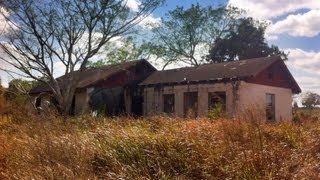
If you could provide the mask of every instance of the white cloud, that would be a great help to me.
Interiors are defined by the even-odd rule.
[[[318,78],[307,76],[303,76],[299,77],[296,77],[296,79],[303,88],[304,86],[304,89],[307,89],[312,91],[317,90],[319,91],[320,89],[320,79]]]
[[[316,10],[312,10],[304,14],[291,15],[287,16],[284,20],[279,21],[274,24],[273,24],[267,29],[267,33],[270,34],[276,34],[287,33],[293,36],[301,36],[312,37],[318,35],[320,32],[320,25],[319,27],[320,21],[320,9]]]
[[[22,78],[13,72],[19,73],[13,66],[5,62],[1,59],[0,60],[0,73],[1,85],[4,87],[8,87],[8,83],[14,78],[12,77],[18,78]],[[0,54],[1,58],[5,58],[5,59],[9,60],[8,56],[6,55],[2,49],[1,47],[0,49]]]
[[[9,74],[3,70],[1,70],[2,69],[9,70],[13,70],[13,68],[6,63],[4,62],[0,59],[0,74],[1,84],[4,87],[8,87],[8,84],[11,79]],[[6,58],[6,54],[3,51],[1,47],[0,50],[0,55],[2,58]]]
[[[247,15],[261,20],[265,20],[269,21],[269,19],[283,15],[286,15],[297,11],[303,9],[308,9],[309,11],[303,14],[292,14],[287,16],[282,20],[275,22],[268,27],[266,33],[266,40],[275,40],[279,37],[276,35],[283,33],[287,33],[292,36],[299,36],[312,37],[320,34],[320,0],[269,0],[265,1],[257,0],[229,0],[228,5],[232,5],[247,10]]]
[[[1,86],[6,87],[8,87],[8,83],[9,81],[6,73],[5,73],[1,71],[0,72]]]
[[[320,8],[320,4],[319,0],[280,0],[282,1],[276,0],[229,0],[228,6],[229,5],[231,5],[247,10],[249,16],[260,19],[264,19],[264,20],[268,19],[272,17],[276,17],[287,13],[293,12],[300,9],[316,9]]]
[[[285,49],[286,52],[289,52],[289,59],[287,63],[289,65],[301,70],[303,70],[309,73],[313,73],[318,77],[320,77],[320,52],[309,51],[305,51],[301,49]]]
[[[277,35],[266,33],[265,36],[266,40],[270,41],[275,40],[277,40],[279,37]]]
[[[320,52],[309,51],[305,51],[301,49],[285,49],[283,50],[290,53],[288,58],[290,59],[285,63],[287,64],[289,69],[295,71],[292,71],[293,75],[303,91],[310,91],[315,92],[320,94]]]
[[[126,0],[128,1],[124,1],[126,2],[126,6],[131,9],[131,10],[135,12],[139,11],[139,5],[142,3],[138,0]]]
[[[155,26],[158,26],[160,24],[161,20],[161,18],[156,18],[151,14],[145,17],[141,17],[143,18],[141,22],[138,25],[142,27],[143,28],[147,29],[151,29]],[[126,3],[125,5],[134,12],[138,12],[139,11],[139,7],[141,4],[140,0],[128,0],[124,2]]]
[[[8,12],[3,9],[5,8],[1,7],[0,8],[0,13],[1,11],[0,16],[0,34],[3,33],[5,33],[8,29],[9,25],[5,18],[2,14],[2,12],[5,16],[8,15]]]
[[[142,27],[146,29],[151,29],[156,26],[159,26],[161,23],[161,18],[157,18],[152,15],[150,15],[146,17],[138,24]]]

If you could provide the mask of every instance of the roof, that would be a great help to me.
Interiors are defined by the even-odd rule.
[[[202,65],[195,67],[189,67],[159,71],[154,72],[142,82],[138,85],[147,86],[151,86],[163,84],[183,84],[205,82],[214,82],[225,81],[244,80],[250,77],[254,77],[275,63],[280,62],[285,68],[285,70],[289,77],[289,79],[292,84],[292,90],[296,93],[302,92],[300,88],[289,71],[281,58],[276,56],[270,57],[265,57],[249,59],[213,64],[208,64]]]
[[[156,70],[149,62],[143,59],[142,60],[138,60],[125,62],[117,64],[109,65],[104,66],[96,68],[88,68],[83,71],[76,71],[72,73],[75,73],[79,78],[79,83],[77,84],[77,88],[83,88],[88,87],[100,81],[101,80],[106,79],[111,76],[120,72],[127,70],[132,67],[139,65],[137,64],[145,63],[153,69]],[[51,92],[51,91],[50,87],[46,84],[42,84],[42,85],[36,87],[30,90],[29,94],[38,94],[44,92]],[[68,75],[65,75],[58,78],[57,77],[57,81],[62,84],[60,86],[64,87],[63,86],[64,79],[66,79]]]
[[[254,76],[280,59],[277,57],[264,57],[262,58],[258,58],[227,62],[214,64],[208,64],[202,65],[195,67],[189,67],[159,71],[155,71],[139,85],[153,85],[158,84],[177,83],[190,82],[209,81],[213,81],[229,79],[239,79]]]

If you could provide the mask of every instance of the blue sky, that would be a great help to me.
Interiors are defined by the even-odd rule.
[[[279,1],[275,0],[268,0],[266,1],[258,0],[180,0],[167,0],[167,2],[161,7],[155,11],[146,19],[146,22],[155,22],[159,21],[159,18],[164,16],[168,10],[172,10],[177,6],[191,7],[191,4],[198,3],[203,6],[232,5],[247,10],[247,15],[259,20],[263,20],[269,22],[270,24],[266,32],[266,38],[269,43],[279,46],[283,50],[289,53],[289,59],[286,63],[289,69],[299,84],[303,91],[312,91],[320,94],[320,0],[283,0]],[[128,0],[128,6],[133,10],[138,8],[139,0]],[[0,72],[0,77],[5,81],[11,80],[7,75]],[[142,28],[146,26],[145,24],[141,24]],[[1,27],[1,18],[0,20],[0,29]]]
[[[226,5],[227,3],[227,1],[223,0],[167,0],[163,6],[157,9],[154,13],[155,16],[159,17],[164,16],[166,12],[173,9],[177,6],[182,6],[186,7],[186,8],[191,6],[191,4],[195,4],[198,3],[203,6],[213,6]]]
[[[232,5],[247,10],[247,16],[250,16],[256,19],[266,21],[270,23],[266,34],[266,38],[269,43],[277,46],[286,52],[289,52],[289,59],[286,63],[289,69],[301,87],[303,91],[312,91],[320,94],[320,0],[283,0],[279,1],[273,0],[264,1],[258,0],[216,0],[187,0],[181,1],[175,0],[170,0],[165,3],[165,5],[154,12],[153,15],[155,18],[164,16],[167,11],[173,9],[178,6],[190,7],[191,4],[198,3],[203,6]]]

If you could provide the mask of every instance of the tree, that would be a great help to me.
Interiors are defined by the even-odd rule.
[[[307,108],[313,108],[319,105],[320,105],[320,95],[316,93],[311,92],[307,92],[302,99],[302,105],[306,107]]]
[[[4,87],[2,85],[2,81],[0,77],[0,100],[3,96],[4,92]]]
[[[294,109],[298,109],[299,107],[297,101],[294,101],[293,106]]]
[[[29,100],[30,97],[28,95],[29,90],[31,90],[37,84],[36,81],[31,81],[19,79],[14,79],[8,83],[10,84],[4,93],[4,96],[7,101],[15,102],[17,104],[25,104],[27,100]]]
[[[95,61],[91,61],[88,63],[88,67],[98,67],[109,64],[114,64],[128,61],[142,59],[146,59],[150,56],[149,51],[149,46],[146,42],[139,43],[134,41],[136,40],[131,36],[128,37],[120,40],[114,41],[109,43],[110,48],[106,48],[105,51],[105,57],[106,58]]]
[[[8,13],[2,12],[2,14],[9,23],[9,31],[4,35],[6,42],[0,45],[9,58],[0,57],[2,61],[14,67],[19,70],[19,74],[47,84],[52,89],[53,95],[59,103],[58,108],[62,114],[67,115],[71,106],[72,100],[79,78],[72,73],[78,69],[80,72],[85,70],[88,62],[93,56],[97,54],[102,47],[115,37],[126,35],[131,32],[132,28],[140,22],[161,4],[162,0],[147,0],[141,1],[138,10],[131,10],[127,5],[127,0],[49,0],[44,1],[34,0],[8,0],[4,1],[0,1],[0,5],[4,7]],[[62,82],[55,78],[55,71],[63,66],[65,77]],[[38,76],[42,76],[49,81],[38,78]]]
[[[5,90],[1,83],[1,77],[0,79],[0,109],[3,109],[7,104],[6,100],[5,102],[4,94]]]
[[[269,56],[279,56],[286,60],[288,55],[283,52],[284,51],[280,51],[278,47],[273,45],[269,46],[265,40],[264,35],[267,24],[262,22],[256,21],[251,18],[242,18],[238,20],[238,24],[236,25],[234,30],[230,32],[227,36],[221,38],[217,38],[210,49],[209,56],[207,57],[209,62],[218,63],[226,61],[230,61],[253,58]]]
[[[180,7],[168,12],[165,18],[162,18],[160,25],[154,27],[153,30],[154,35],[153,40],[150,44],[151,53],[164,60],[164,69],[169,63],[182,62],[188,65],[196,66],[204,62],[205,56],[208,52],[210,45],[218,38],[222,38],[232,29],[236,22],[236,18],[243,12],[238,9],[233,7],[228,8],[224,7],[213,8],[211,7],[202,7],[198,4],[196,4],[187,9]]]

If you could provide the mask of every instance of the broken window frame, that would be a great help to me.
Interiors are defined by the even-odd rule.
[[[269,122],[274,122],[275,120],[276,115],[275,108],[275,94],[267,93],[266,94],[266,121]]]
[[[42,103],[42,98],[40,97],[36,97],[35,102],[35,107],[37,108],[41,107]]]
[[[225,112],[226,110],[226,92],[224,91],[217,91],[213,92],[208,92],[208,110],[210,110],[216,105],[219,103],[221,103],[223,111]],[[215,100],[211,100],[214,98],[215,98]]]
[[[173,114],[175,111],[175,94],[163,94],[163,112],[169,114]]]
[[[196,91],[192,91],[194,92],[184,92],[184,105],[183,103],[184,111],[184,117],[187,117],[194,118],[198,116],[198,92]],[[192,101],[193,98],[194,102],[193,103],[189,101]]]

